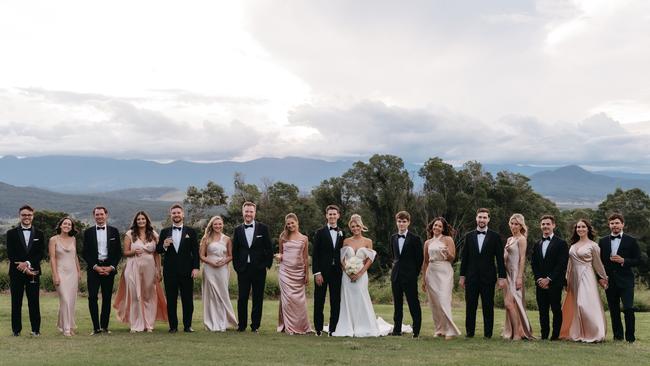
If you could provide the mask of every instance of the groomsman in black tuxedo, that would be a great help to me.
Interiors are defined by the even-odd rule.
[[[338,206],[334,205],[328,205],[325,211],[325,216],[327,220],[327,224],[315,232],[313,236],[312,261],[312,271],[314,275],[315,284],[314,295],[314,321],[316,333],[319,337],[322,334],[324,319],[323,311],[328,287],[330,294],[330,307],[329,330],[330,335],[335,331],[339,316],[342,273],[340,262],[340,252],[344,238],[344,233],[338,226],[338,221],[340,217],[340,210]]]
[[[555,218],[551,215],[543,215],[540,221],[540,225],[543,237],[535,244],[532,255],[531,264],[536,283],[536,298],[538,306],[542,339],[548,339],[550,330],[549,307],[553,314],[553,325],[550,340],[558,340],[562,322],[562,306],[561,302],[562,290],[566,283],[566,272],[569,255],[569,248],[566,241],[554,234],[555,225]]]
[[[478,208],[476,218],[477,228],[465,235],[464,243],[461,254],[461,264],[459,286],[465,289],[466,305],[466,337],[474,337],[479,294],[481,299],[484,324],[484,337],[491,338],[493,330],[494,314],[494,293],[498,275],[498,286],[503,289],[506,285],[506,273],[504,264],[502,240],[498,234],[487,227],[490,220],[488,208]]]
[[[608,282],[609,286],[605,289],[611,318],[614,340],[625,340],[631,343],[635,342],[635,318],[633,301],[634,297],[634,274],[631,267],[639,265],[641,260],[640,249],[635,238],[624,233],[623,229],[625,224],[623,215],[616,213],[608,216],[608,222],[611,234],[600,239],[599,243],[602,261],[609,279]],[[621,322],[620,306],[622,301],[625,324],[625,333]]]
[[[98,206],[93,209],[93,215],[96,225],[84,230],[83,250],[82,255],[87,265],[88,304],[93,326],[92,335],[103,333],[110,333],[108,329],[114,280],[122,253],[120,235],[118,229],[107,224],[108,216],[108,210],[104,207]],[[98,294],[101,288],[102,298],[101,319],[99,315],[98,302]]]
[[[41,263],[44,254],[45,244],[43,232],[33,227],[34,209],[28,205],[24,205],[19,210],[20,225],[7,231],[6,236],[7,253],[9,262],[9,274],[11,298],[11,320],[13,336],[19,336],[22,329],[22,310],[23,294],[26,294],[28,305],[32,336],[39,336],[41,319],[40,314],[39,296]]]
[[[233,235],[232,242],[233,265],[238,277],[238,331],[242,332],[246,330],[247,322],[248,303],[249,293],[252,291],[251,331],[257,333],[261,322],[266,274],[267,269],[271,267],[273,260],[273,247],[268,227],[264,224],[255,220],[256,206],[253,202],[245,202],[242,207],[244,223],[236,227]]]
[[[405,211],[400,211],[395,216],[398,233],[391,236],[391,252],[393,263],[391,274],[391,286],[393,295],[394,309],[394,329],[391,335],[398,336],[402,335],[401,331],[403,316],[403,297],[406,296],[409,309],[413,322],[413,337],[417,338],[420,332],[422,315],[418,294],[418,277],[421,271],[423,261],[424,257],[423,252],[423,246],[420,237],[412,233],[408,229],[411,218],[409,213]]]
[[[167,304],[167,310],[169,326],[169,333],[176,333],[178,328],[177,303],[180,289],[182,307],[184,332],[195,332],[192,328],[193,302],[193,280],[198,276],[200,264],[197,235],[194,229],[184,225],[184,211],[182,205],[175,204],[170,207],[170,215],[173,226],[162,229],[157,246],[157,252],[163,255],[163,274]]]

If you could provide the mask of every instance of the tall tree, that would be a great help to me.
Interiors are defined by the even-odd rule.
[[[186,197],[183,202],[186,205],[187,215],[186,219],[189,225],[194,225],[202,221],[207,221],[205,215],[207,210],[216,208],[226,204],[228,196],[225,193],[223,187],[217,184],[209,180],[205,188],[198,188],[194,186],[189,186],[186,193]]]

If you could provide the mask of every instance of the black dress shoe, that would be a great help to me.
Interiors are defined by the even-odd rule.
[[[188,333],[192,333],[195,331],[190,327],[186,327],[188,328],[184,328],[184,332]]]
[[[392,332],[388,334],[391,336],[402,336],[402,333],[400,332]]]
[[[111,334],[111,331],[106,328],[104,328],[100,330],[102,331],[100,332],[107,334]]]
[[[466,333],[465,338],[472,338],[475,336],[473,334],[469,335],[471,334],[467,334]]]
[[[419,338],[419,334],[417,333],[413,333],[412,338]]]
[[[33,330],[30,334],[31,336],[38,337],[40,336],[40,332],[34,331]]]
[[[170,329],[169,328],[168,333],[177,333],[178,331],[177,329],[173,328],[174,329]]]
[[[95,329],[97,330],[93,330],[90,334],[91,336],[98,335],[102,333],[102,330],[100,329]]]
[[[245,332],[246,329],[244,328],[238,328],[237,331],[240,332]]]
[[[322,331],[316,331],[316,336],[322,336]]]
[[[257,329],[251,329],[251,332],[257,334],[259,333],[259,330]]]
[[[13,331],[12,336],[16,337],[20,336],[20,332],[14,332]]]

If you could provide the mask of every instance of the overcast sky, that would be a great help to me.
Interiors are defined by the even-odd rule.
[[[650,172],[650,19],[650,0],[379,1],[375,0],[279,1],[20,1],[0,2],[0,155],[36,156],[50,154],[85,155],[162,160],[181,159],[200,161],[245,160],[266,156],[298,156],[334,159],[363,158],[375,153],[392,153],[416,163],[435,155],[455,163],[469,160],[547,164],[581,163],[586,165]]]

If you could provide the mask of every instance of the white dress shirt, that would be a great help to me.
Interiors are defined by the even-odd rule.
[[[178,253],[180,244],[182,237],[182,230],[183,226],[179,226],[172,226],[172,235],[173,245],[177,253]],[[174,229],[178,227],[182,228],[181,229],[181,230]]]
[[[398,249],[400,256],[405,242],[405,238],[398,237]],[[404,235],[405,237],[408,233],[408,230],[403,233],[399,233],[399,235]]]
[[[616,238],[616,239],[611,240],[611,256],[619,255],[617,253],[620,246],[621,240],[620,238]],[[623,231],[616,235],[620,235],[622,239]],[[609,234],[612,236],[614,236],[613,232]]]
[[[254,239],[255,221],[251,222],[253,223],[247,225],[254,225],[251,227],[245,227],[245,234],[247,242],[249,249],[252,245],[253,239]],[[251,263],[250,257],[250,253],[248,256],[247,263]]]
[[[542,255],[544,259],[549,245],[553,238],[554,234],[550,234],[552,235],[549,235],[547,240],[543,240],[542,245]]]
[[[477,238],[478,246],[479,253],[481,253],[483,244],[486,236],[487,236],[487,232],[488,230],[487,226],[483,229],[477,227],[476,231],[481,231],[486,233],[485,235],[481,235],[477,234]]]
[[[97,245],[98,255],[98,260],[104,261],[108,258],[108,254],[107,225],[103,225],[105,229],[101,230],[96,230]]]
[[[336,246],[337,241],[338,237],[338,230],[329,230],[334,227],[330,226],[328,223],[328,227],[329,233],[331,237],[334,249]]]
[[[27,247],[29,243],[30,238],[31,238],[31,228],[29,228],[23,227],[21,224],[21,229],[30,229],[30,230],[23,230],[22,233],[24,237],[25,242],[25,246]]]

